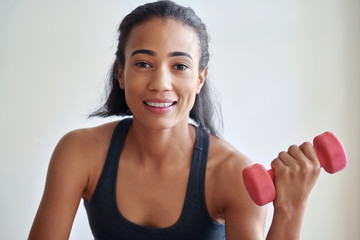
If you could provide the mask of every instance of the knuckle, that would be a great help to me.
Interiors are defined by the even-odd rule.
[[[313,144],[312,146],[312,143],[308,142],[303,142],[305,143],[301,144],[301,148],[304,149],[308,149],[312,148]]]
[[[288,168],[284,168],[282,172],[282,175],[285,176],[291,176],[292,172],[293,172],[292,169],[291,169],[287,167]]]
[[[302,174],[307,175],[309,174],[314,175],[319,175],[320,173],[320,166],[318,164],[310,162],[302,162],[301,165],[301,170]]]
[[[296,145],[291,145],[288,150],[288,152],[291,156],[297,158],[295,157],[299,156],[299,152],[301,151],[299,147]]]
[[[300,169],[301,173],[304,175],[305,175],[312,171],[311,168],[312,167],[308,165],[310,164],[304,163],[302,163]]]
[[[301,172],[301,171],[303,168],[298,164],[294,164],[292,167],[292,171],[295,173]]]
[[[279,159],[283,158],[288,155],[288,153],[284,151],[282,151],[278,154],[278,158],[281,158]]]
[[[274,168],[281,168],[283,166],[283,162],[280,160],[282,159],[276,158],[271,162],[271,166]]]
[[[292,145],[288,148],[288,152],[292,152],[297,151],[299,147],[296,145]]]
[[[298,163],[301,168],[307,170],[305,169],[309,169],[310,168],[309,164],[310,165],[308,162],[304,161],[299,161]]]
[[[321,168],[320,164],[317,160],[312,166],[313,171],[317,174],[320,174]]]
[[[279,158],[275,158],[272,162],[274,164],[279,163],[277,162],[281,160]]]

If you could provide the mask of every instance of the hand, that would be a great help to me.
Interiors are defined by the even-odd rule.
[[[287,152],[280,152],[277,158],[272,161],[271,165],[274,170],[275,176],[276,198],[274,202],[274,208],[286,210],[286,212],[291,211],[303,211],[308,197],[319,175],[321,167],[314,148],[311,143],[306,142],[299,146],[294,145],[290,146]]]

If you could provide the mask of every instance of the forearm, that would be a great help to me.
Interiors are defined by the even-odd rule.
[[[273,220],[266,239],[269,240],[296,240],[300,239],[301,226],[302,224],[305,208],[305,203],[303,206],[296,208],[288,208],[274,209],[274,213]]]

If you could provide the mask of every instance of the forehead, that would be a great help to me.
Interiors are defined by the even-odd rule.
[[[161,55],[162,54],[167,55],[168,53],[177,51],[186,52],[196,58],[200,58],[200,49],[197,35],[193,28],[180,22],[177,20],[171,18],[167,19],[153,18],[141,24],[136,26],[132,29],[126,42],[125,53],[126,57],[130,56],[131,52],[138,49],[149,49]]]

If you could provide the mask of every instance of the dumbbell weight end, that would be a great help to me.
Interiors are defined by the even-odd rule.
[[[260,164],[255,164],[244,169],[242,173],[245,187],[249,194],[251,198],[257,205],[261,206],[266,204],[275,200],[276,196],[276,190],[274,184],[275,177],[273,169],[267,170]],[[345,150],[340,140],[331,132],[326,132],[314,138],[313,143],[318,158],[321,166],[329,173],[334,173],[339,171],[345,168],[347,164],[347,158]]]

